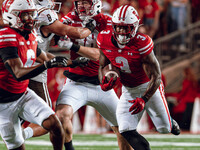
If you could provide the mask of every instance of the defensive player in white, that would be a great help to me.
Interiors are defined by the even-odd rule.
[[[123,85],[122,92],[117,108],[116,114],[119,127],[119,131],[123,136],[135,150],[150,150],[149,142],[140,134],[136,130],[143,113],[146,110],[153,122],[158,132],[163,133],[171,133],[175,135],[180,135],[180,129],[176,121],[171,118],[168,108],[164,93],[164,88],[161,79],[161,73],[159,64],[154,54],[153,49],[154,45],[152,39],[147,35],[137,32],[139,25],[139,17],[137,11],[131,6],[127,5],[123,5],[114,12],[112,19],[112,29],[107,29],[100,32],[97,38],[97,44],[101,53],[99,61],[100,66],[99,69],[99,77],[101,82],[101,86],[104,91],[108,91],[113,88],[114,84],[112,77],[109,82],[105,82],[105,78],[102,74],[102,69],[109,63],[120,69],[120,80]],[[80,49],[92,49],[92,48],[80,46]]]
[[[38,13],[36,29],[37,33],[38,47],[42,50],[46,52],[50,51],[49,50],[50,43],[52,39],[55,34],[62,36],[67,35],[72,38],[78,38],[78,39],[87,37],[91,32],[91,31],[94,27],[93,25],[91,26],[87,24],[85,28],[81,27],[80,28],[71,26],[65,25],[58,20],[58,16],[55,10],[53,10],[55,5],[55,3],[51,0],[34,0]],[[39,75],[35,77],[30,79],[29,86],[34,92],[46,101],[47,104],[51,107],[52,107],[51,101],[47,87],[47,71],[45,71]],[[24,138],[27,139],[33,136],[34,137],[40,136],[48,132],[39,126],[35,124],[31,124],[26,128],[24,130]],[[82,57],[73,60],[74,65],[75,64],[83,64],[87,63],[88,60]],[[91,55],[95,55],[95,51],[93,51]],[[39,64],[36,61],[35,65]],[[79,52],[81,54],[82,54],[80,50]],[[50,55],[49,53],[46,54]]]
[[[64,145],[66,150],[73,150],[72,139],[72,134],[73,128],[71,120],[75,112],[80,108],[85,105],[89,105],[93,107],[101,114],[111,127],[116,134],[117,135],[118,143],[120,150],[132,149],[123,137],[119,134],[118,130],[118,126],[116,116],[116,110],[118,102],[118,98],[113,90],[106,92],[102,91],[99,84],[98,75],[99,62],[97,61],[90,60],[87,66],[83,67],[70,68],[69,71],[64,72],[67,78],[67,80],[57,100],[56,113],[61,121],[65,131],[65,141]],[[87,38],[83,39],[72,39],[74,43],[76,43],[85,46],[96,47],[96,40],[98,33],[107,28],[111,28],[111,18],[108,16],[101,13],[101,0],[74,0],[75,7],[75,11],[69,13],[64,17],[62,18],[62,22],[69,25],[81,27],[86,23],[84,22],[91,19],[93,23],[96,22],[96,27],[94,31]],[[72,45],[71,52],[71,58],[74,59],[78,57],[77,52],[77,48],[80,52],[82,50],[77,47]],[[65,48],[70,48],[70,43],[63,41],[59,41],[59,45]],[[92,49],[92,51],[96,51],[96,49]],[[97,56],[98,60],[99,54]],[[97,58],[92,58],[95,60]]]
[[[49,68],[56,67],[66,67],[73,63],[65,57],[50,55],[54,58],[49,59],[46,54],[37,47],[36,37],[33,30],[37,15],[36,8],[32,0],[5,0],[2,5],[3,21],[9,27],[5,27],[0,30],[0,134],[8,149],[11,150],[25,150],[24,140],[21,127],[20,118],[39,125],[51,132],[50,133],[50,138],[54,148],[54,150],[62,150],[64,141],[64,132],[61,124],[55,113],[35,92],[28,88],[29,79]],[[39,61],[40,65],[33,66],[35,61]]]

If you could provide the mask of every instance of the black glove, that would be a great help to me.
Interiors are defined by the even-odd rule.
[[[61,67],[67,67],[68,61],[69,60],[65,57],[61,56],[57,56],[53,58],[47,62],[44,63],[44,64],[46,68]]]
[[[83,67],[88,65],[89,59],[85,57],[79,57],[74,60],[72,60],[72,65],[69,66],[72,68],[73,68],[77,66]]]
[[[96,21],[91,19],[90,19],[88,23],[86,23],[85,27],[87,28],[92,32],[95,30],[96,26]]]

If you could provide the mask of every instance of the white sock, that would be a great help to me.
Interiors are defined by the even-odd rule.
[[[23,136],[25,140],[31,138],[33,136],[33,132],[32,128],[28,127],[24,129],[23,132]]]

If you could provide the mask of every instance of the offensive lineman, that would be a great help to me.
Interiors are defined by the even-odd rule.
[[[87,23],[86,28],[79,28],[66,25],[65,25],[58,20],[58,18],[57,14],[55,10],[53,10],[55,3],[51,0],[34,0],[38,13],[38,17],[36,29],[37,33],[38,47],[42,50],[46,52],[50,51],[49,50],[50,43],[52,39],[55,34],[62,36],[67,35],[72,38],[84,38],[88,36],[91,32],[90,30],[94,28],[92,24],[88,24]],[[51,107],[52,107],[51,101],[47,87],[47,71],[44,71],[39,75],[35,77],[30,79],[29,86],[34,92],[42,98],[44,99],[47,104]],[[27,139],[31,137],[35,137],[43,135],[47,133],[47,131],[35,124],[30,124],[28,127],[23,130],[23,134],[25,139]],[[73,64],[82,65],[87,64],[88,60],[83,57],[80,57],[75,60],[73,60]],[[80,54],[84,54],[84,52],[79,51]],[[95,55],[95,51],[93,51],[92,55]],[[52,55],[49,52],[48,55]],[[36,65],[40,63],[35,63],[35,65]]]
[[[116,118],[116,110],[118,102],[118,98],[113,90],[106,92],[102,91],[99,84],[98,75],[99,62],[97,61],[89,60],[88,66],[82,67],[70,68],[69,71],[65,71],[64,74],[66,75],[67,79],[66,83],[61,91],[57,101],[56,113],[61,121],[64,128],[65,134],[65,141],[64,145],[66,150],[73,150],[72,139],[72,133],[73,129],[71,120],[75,112],[80,108],[85,105],[90,105],[93,107],[101,114],[111,127],[115,133],[116,133],[120,150],[126,150],[131,149],[130,145],[126,141],[118,132],[118,126]],[[101,0],[75,0],[75,11],[69,13],[64,17],[62,18],[62,22],[69,25],[80,27],[83,25],[86,20],[92,20],[92,22],[96,22],[96,27],[94,31],[87,38],[83,39],[77,39],[73,40],[74,43],[79,44],[85,46],[96,47],[96,40],[98,33],[107,28],[111,28],[111,18],[108,16],[101,13]],[[76,54],[78,46],[71,49],[71,58],[74,59],[80,56]],[[65,44],[65,41],[59,41],[59,45],[66,48],[70,46],[69,42]],[[93,49],[92,51],[97,50]],[[97,56],[99,57],[99,53]]]

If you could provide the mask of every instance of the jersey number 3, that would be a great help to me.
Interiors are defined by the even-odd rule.
[[[122,69],[120,70],[126,73],[131,73],[130,66],[129,68],[128,60],[126,58],[122,57],[116,57],[115,59],[116,63],[121,64],[120,68]]]

